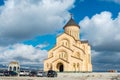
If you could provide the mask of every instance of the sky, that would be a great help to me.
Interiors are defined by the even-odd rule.
[[[19,64],[27,64],[38,65],[43,64],[43,60],[47,58],[47,51],[49,50],[55,45],[56,41],[56,37],[63,32],[63,28],[64,26],[70,18],[70,14],[72,14],[74,19],[80,26],[80,39],[83,40],[88,40],[90,45],[91,45],[91,55],[92,59],[93,71],[99,71],[113,69],[119,70],[120,66],[120,30],[120,0],[0,0],[0,64],[7,64],[11,61],[17,61],[21,63]]]

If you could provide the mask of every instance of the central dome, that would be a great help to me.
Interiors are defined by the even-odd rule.
[[[80,27],[72,18],[72,16],[69,21],[67,23],[63,28],[64,29],[64,33],[65,33],[73,37],[75,40],[79,40],[80,28]]]
[[[67,27],[71,26],[75,26],[79,28],[81,27],[74,21],[72,17],[71,17],[69,21],[67,23],[63,28],[64,29]]]

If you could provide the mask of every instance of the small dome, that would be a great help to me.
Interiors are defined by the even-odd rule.
[[[10,62],[10,64],[19,64],[19,63],[15,61],[11,61],[13,62]]]
[[[79,28],[81,27],[72,19],[72,16],[69,21],[67,23],[63,28],[64,29],[66,28],[64,27],[75,26]]]

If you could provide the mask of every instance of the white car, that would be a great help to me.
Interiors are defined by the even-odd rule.
[[[20,71],[19,76],[29,76],[30,72],[28,71]]]
[[[19,76],[25,76],[25,71],[20,71]]]
[[[30,72],[31,71],[25,71],[25,76],[29,76]]]
[[[39,71],[37,73],[37,77],[44,77],[45,76],[45,72]]]

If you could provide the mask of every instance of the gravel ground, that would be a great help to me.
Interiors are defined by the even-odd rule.
[[[58,73],[58,77],[53,78],[43,77],[18,77],[20,76],[14,77],[0,77],[0,80],[120,80],[120,73]]]

